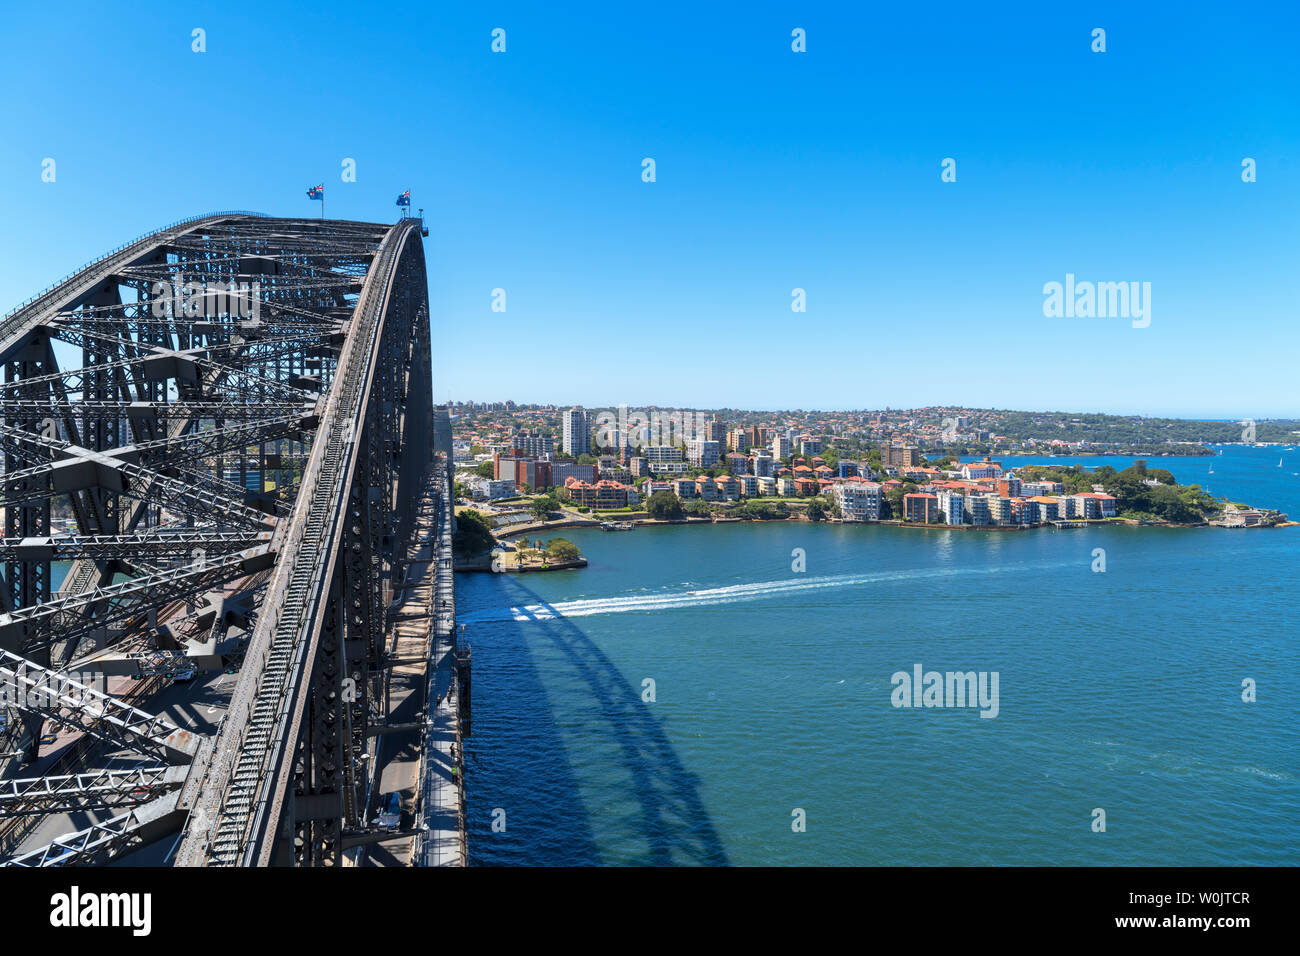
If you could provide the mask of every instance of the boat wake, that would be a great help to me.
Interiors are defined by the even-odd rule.
[[[1068,563],[1045,565],[997,565],[980,567],[913,569],[787,579],[719,587],[569,601],[550,604],[534,604],[473,612],[459,619],[466,624],[496,621],[539,621],[628,612],[649,612],[760,600],[773,597],[815,593],[823,590],[970,575],[1018,574],[1032,568],[1067,567]]]

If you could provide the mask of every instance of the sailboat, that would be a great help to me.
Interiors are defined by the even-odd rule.
[[[1209,468],[1209,474],[1214,474],[1214,468],[1212,464]]]
[[[1279,461],[1277,467],[1281,468],[1283,465],[1283,459],[1279,457]]]

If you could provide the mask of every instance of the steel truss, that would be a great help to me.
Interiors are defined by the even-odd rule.
[[[175,860],[182,865],[337,864],[345,833],[363,824],[367,737],[383,710],[382,659],[399,542],[408,537],[432,449],[432,398],[427,287],[419,221],[390,225],[224,214],[172,226],[109,255],[0,320],[0,492],[5,510],[0,564],[0,678],[41,683],[48,693],[23,709],[33,757],[46,720],[151,761],[142,767],[9,780],[0,787],[0,816],[130,807],[124,813],[10,861],[14,865],[97,862],[185,825]],[[207,741],[56,673],[77,666],[78,653],[120,643],[104,660],[147,669],[186,659],[241,669],[219,738]],[[220,594],[246,595],[235,617],[246,640],[218,640],[230,624]],[[56,591],[54,563],[72,562]],[[69,519],[67,533],[54,532],[59,516]]]

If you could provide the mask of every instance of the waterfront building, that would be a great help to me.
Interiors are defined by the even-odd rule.
[[[1039,518],[1040,522],[1048,522],[1057,520],[1060,518],[1058,498],[1046,496],[1033,496],[1029,499],[1039,504]]]
[[[965,505],[965,497],[961,492],[948,489],[943,489],[936,493],[939,512],[944,515],[947,524],[956,526],[964,523]]]
[[[904,516],[906,521],[910,522],[929,523],[938,515],[938,501],[936,495],[924,492],[904,494]]]
[[[980,526],[991,525],[993,522],[989,498],[993,496],[981,494],[967,496],[965,503],[965,510],[970,524]]]
[[[808,477],[796,477],[793,481],[794,489],[797,496],[811,497],[817,495],[819,491],[819,484],[816,478]]]
[[[766,497],[774,496],[778,493],[777,484],[777,479],[773,476],[765,475],[755,477],[759,496]]]
[[[660,481],[653,479],[649,479],[641,485],[640,490],[642,496],[647,498],[656,493],[661,492],[673,492],[673,486],[671,482],[667,481]]]
[[[719,494],[718,485],[713,478],[706,476],[699,476],[695,481],[695,488],[696,496],[706,501],[715,501],[719,500]]]
[[[755,476],[747,474],[743,474],[735,477],[739,488],[739,492],[742,497],[755,497],[758,493],[758,480]]]
[[[1011,499],[1003,495],[988,495],[989,507],[989,524],[1004,525],[1014,524],[1011,513]]]
[[[882,488],[878,483],[855,479],[851,479],[834,484],[832,493],[839,508],[842,520],[850,522],[878,521],[880,517],[882,494]]]
[[[784,475],[776,479],[777,492],[780,496],[787,497],[794,497],[797,493],[794,478],[788,475]]]
[[[763,452],[758,452],[753,458],[753,472],[756,477],[774,477],[775,460],[771,455]]]
[[[1038,524],[1039,514],[1038,502],[1030,498],[1011,498],[1011,519],[1014,524]]]
[[[634,491],[630,486],[614,481],[602,479],[593,483],[570,477],[563,487],[563,494],[577,506],[604,510],[626,507],[640,498],[633,499]]]
[[[1108,494],[1093,492],[1086,492],[1072,496],[1075,500],[1081,517],[1091,519],[1106,517],[1113,517],[1117,515],[1117,502],[1115,498]]]
[[[695,480],[687,477],[681,477],[672,480],[671,482],[674,493],[682,500],[692,499],[697,497],[696,486]]]
[[[739,483],[734,476],[728,475],[724,475],[714,480],[718,496],[720,500],[738,500],[740,496],[740,488]]]

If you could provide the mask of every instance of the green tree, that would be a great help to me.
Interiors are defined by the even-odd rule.
[[[491,460],[482,462],[475,467],[474,471],[478,476],[489,479],[494,479],[494,464]]]
[[[567,539],[557,537],[549,540],[546,545],[546,553],[548,557],[557,560],[574,560],[580,557],[580,551],[577,545]]]
[[[660,520],[678,520],[684,515],[681,501],[675,494],[669,491],[657,491],[646,500],[645,509],[651,517]]]
[[[474,509],[465,509],[456,516],[457,529],[453,537],[453,551],[458,555],[464,557],[474,556],[490,549],[496,542],[490,523],[486,517]]]
[[[826,516],[827,509],[823,499],[815,497],[809,500],[806,510],[806,513],[810,519],[815,522],[823,520]]]

